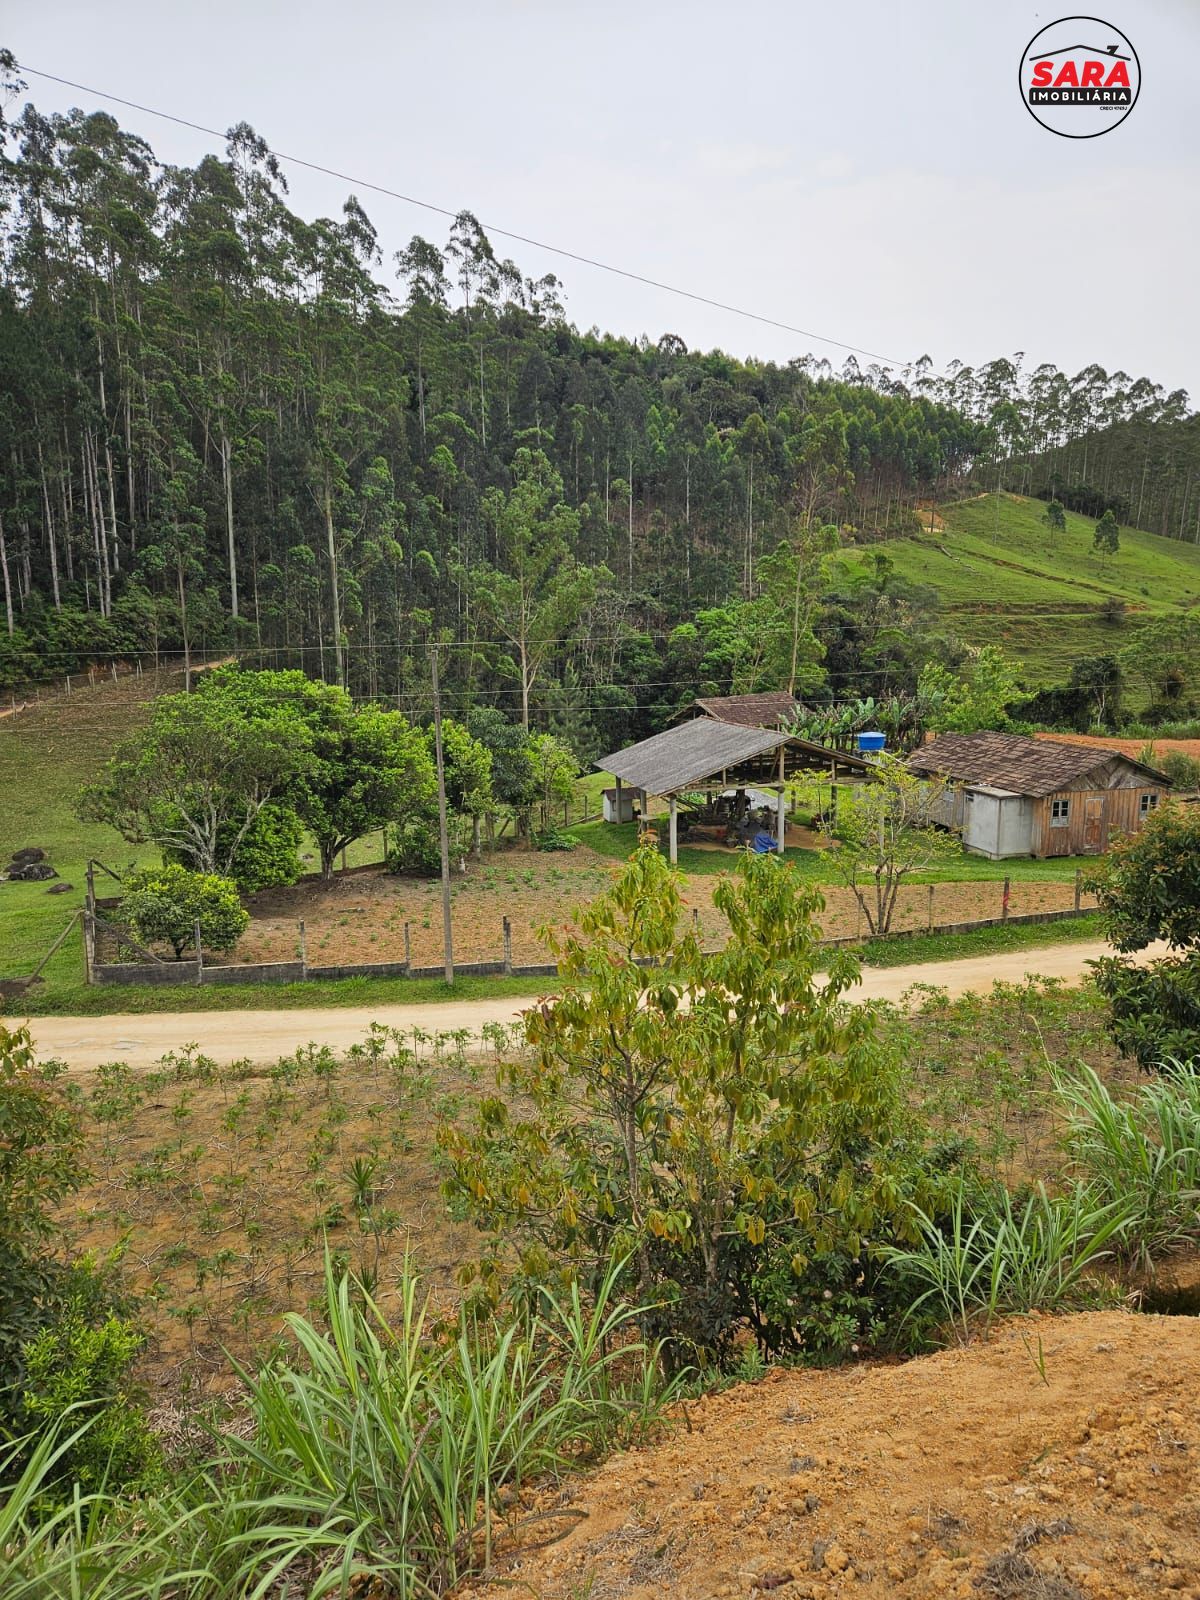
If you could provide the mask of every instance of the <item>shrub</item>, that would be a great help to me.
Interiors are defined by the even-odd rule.
[[[550,825],[536,835],[536,848],[542,852],[570,852],[578,847],[579,841],[575,836]]]
[[[161,1464],[160,1450],[131,1388],[131,1368],[145,1338],[132,1322],[110,1313],[97,1325],[89,1325],[80,1301],[73,1298],[53,1324],[43,1327],[25,1347],[20,1424],[39,1431],[57,1427],[74,1413],[83,1418],[94,1412],[94,1421],[58,1459],[56,1476],[66,1485],[78,1484],[85,1494],[114,1483],[126,1494],[143,1489],[157,1478]]]
[[[227,825],[218,833],[218,852],[231,857],[229,876],[242,893],[253,893],[266,888],[294,883],[301,874],[299,851],[304,836],[302,824],[291,809],[283,804],[268,803],[256,816],[237,843],[232,839],[232,829]],[[164,850],[164,860],[194,869],[194,859],[180,851]]]
[[[170,863],[158,868],[146,869],[127,878],[121,909],[122,918],[144,943],[167,942],[172,946],[177,961],[193,942],[198,920],[202,945],[217,952],[232,949],[249,923],[249,916],[241,904],[236,884],[227,878],[192,871],[178,864]]]
[[[425,815],[416,815],[389,826],[386,832],[385,849],[385,864],[390,872],[415,872],[425,876],[437,875],[440,871],[441,859],[437,818]]]
[[[64,1069],[57,1063],[38,1064],[27,1028],[10,1031],[0,1025],[0,1425],[10,1424],[18,1411],[23,1349],[55,1309],[62,1286],[63,1268],[52,1252],[60,1232],[55,1207],[85,1179],[83,1132],[59,1082]]]
[[[765,1351],[802,1351],[821,1358],[882,1337],[892,1308],[879,1309],[871,1251],[876,1241],[916,1237],[910,1200],[936,1210],[937,1177],[926,1168],[903,1093],[900,1052],[869,1009],[841,1003],[859,969],[845,951],[834,954],[825,975],[816,919],[821,897],[778,858],[743,856],[736,877],[720,880],[713,899],[731,927],[725,950],[706,955],[693,932],[680,933],[680,879],[651,843],[643,843],[618,879],[561,935],[546,934],[565,984],[557,1003],[525,1013],[529,1054],[499,1068],[501,1094],[484,1102],[472,1124],[443,1129],[450,1199],[490,1236],[484,1283],[494,1287],[517,1251],[518,1283],[536,1296],[546,1284],[596,1276],[614,1249],[629,1256],[630,1293],[651,1306],[646,1326],[664,1339],[668,1364],[730,1360],[739,1328],[751,1328]]]
[[[1188,756],[1185,752],[1178,750],[1170,750],[1162,753],[1152,764],[1157,765],[1170,779],[1175,788],[1182,791],[1187,791],[1200,789],[1200,759]]]

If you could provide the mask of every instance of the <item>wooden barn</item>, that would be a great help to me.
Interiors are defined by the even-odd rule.
[[[941,821],[962,835],[965,849],[996,859],[1014,856],[1045,857],[1103,853],[1116,835],[1136,832],[1171,789],[1166,775],[1120,752],[988,731],[966,735],[942,734],[909,756],[907,764],[913,773],[948,778],[955,787],[946,796]]]

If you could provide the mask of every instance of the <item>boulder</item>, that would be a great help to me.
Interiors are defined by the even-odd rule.
[[[11,859],[14,863],[25,864],[45,861],[46,851],[38,847],[25,847],[12,853]]]
[[[74,886],[66,881],[59,881],[51,886],[46,892],[47,894],[54,895],[70,892]]]
[[[24,882],[49,880],[58,877],[57,873],[49,864],[42,861],[34,861],[15,865],[9,870],[8,877],[9,881],[17,881]]]

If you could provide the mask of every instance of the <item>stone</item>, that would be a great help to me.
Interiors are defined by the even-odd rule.
[[[53,868],[43,861],[31,861],[27,863],[14,865],[8,873],[8,880],[24,882],[49,880],[58,876]]]
[[[72,891],[74,887],[71,883],[61,880],[47,889],[46,893],[52,895],[56,895]]]
[[[12,853],[11,859],[14,863],[25,864],[44,861],[46,856],[46,851],[38,847],[24,847]]]

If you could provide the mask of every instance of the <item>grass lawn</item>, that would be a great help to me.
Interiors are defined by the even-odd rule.
[[[1095,857],[1066,857],[1043,860],[1021,858],[996,862],[983,857],[964,854],[949,863],[907,880],[915,883],[1001,881],[1007,876],[1014,882],[1066,882],[1074,879],[1076,870],[1095,866]],[[636,849],[637,825],[594,823],[572,825],[570,832],[598,853],[621,861]],[[712,875],[731,870],[736,861],[736,851],[704,849],[681,844],[678,849],[678,866],[689,875]],[[784,858],[796,867],[807,881],[829,885],[838,881],[829,864],[827,851],[788,847]]]
[[[1019,950],[1096,940],[1103,937],[1103,927],[1098,913],[1091,912],[1044,924],[1014,924],[982,928],[965,933],[925,934],[869,941],[861,947],[863,964],[872,967],[891,967],[920,963],[948,961]]]

